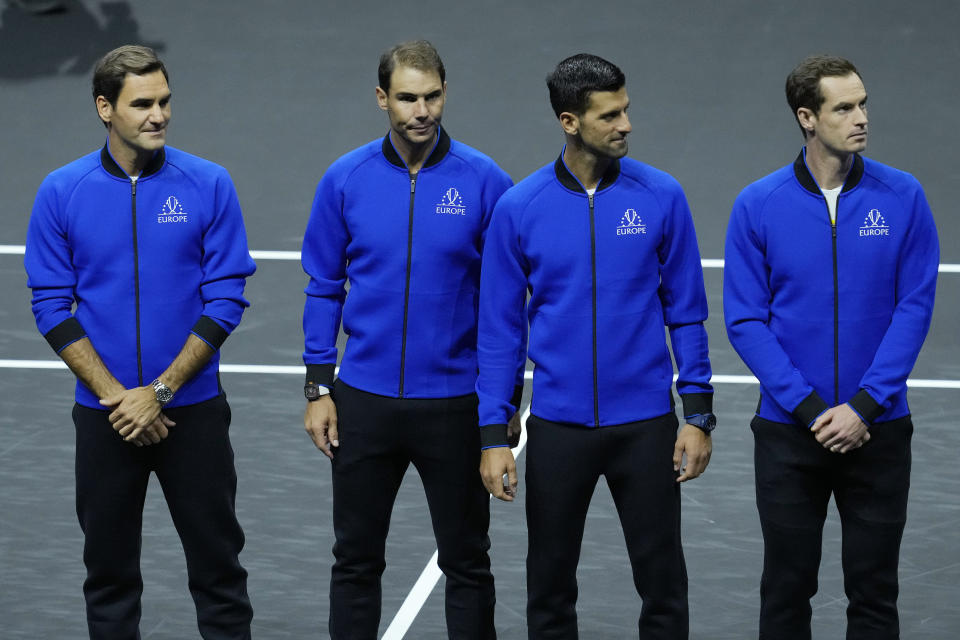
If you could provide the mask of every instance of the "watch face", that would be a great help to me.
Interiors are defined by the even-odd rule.
[[[304,386],[304,395],[307,400],[317,400],[320,396],[320,390],[319,385],[313,384],[308,384]]]
[[[709,433],[715,428],[716,424],[716,419],[714,415],[708,414],[701,419],[701,423],[700,428]]]
[[[695,417],[688,421],[688,424],[692,424],[706,433],[709,434],[713,431],[716,426],[716,419],[715,415],[711,413],[712,414],[703,414]]]
[[[171,400],[173,396],[172,391],[167,386],[157,380],[153,386],[155,392],[155,396],[158,402],[162,404],[165,404]]]

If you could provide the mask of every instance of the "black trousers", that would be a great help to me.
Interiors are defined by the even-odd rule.
[[[223,395],[201,403],[164,411],[176,424],[163,442],[139,448],[123,441],[108,422],[109,412],[75,405],[73,412],[76,434],[76,473],[77,513],[84,536],[84,561],[88,571],[84,587],[90,638],[114,640],[139,639],[140,600],[143,586],[140,570],[142,513],[150,472],[156,473],[185,552],[189,587],[195,603],[200,634],[205,640],[250,639],[251,608],[246,589],[247,574],[237,559],[245,540],[235,515],[236,477],[229,435],[230,409]]]
[[[605,476],[622,524],[636,589],[642,600],[638,625],[641,640],[685,640],[688,636],[687,577],[681,542],[680,521],[680,492],[672,462],[678,424],[676,416],[671,413],[660,418],[610,427],[590,428],[547,421],[531,415],[527,422],[528,436],[526,467],[526,506],[529,541],[527,561],[528,581],[528,635],[531,640],[574,639],[578,637],[576,605],[578,590],[576,577],[587,509],[600,475]]]
[[[842,563],[847,601],[847,640],[884,640],[900,638],[897,608],[899,550],[905,522],[910,477],[912,424],[909,417],[871,426],[871,440],[862,447],[843,454],[831,453],[816,441],[812,433],[802,426],[776,423],[755,417],[751,424],[755,439],[755,466],[757,502],[764,540],[764,560],[761,588],[760,639],[767,640],[810,640],[811,598],[817,591],[822,545],[822,530],[831,493],[835,498],[842,526]]]
[[[406,469],[411,462],[422,477],[438,549],[438,565],[446,576],[445,613],[450,639],[492,639],[496,637],[493,623],[495,596],[488,552],[489,498],[479,474],[480,446],[476,395],[442,399],[396,399],[367,393],[337,381],[332,392],[338,413],[339,446],[332,462],[335,559],[331,574],[329,631],[332,639],[376,639],[381,611],[381,576],[385,568],[385,545],[393,505]]]

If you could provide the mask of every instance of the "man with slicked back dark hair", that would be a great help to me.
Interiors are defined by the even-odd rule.
[[[559,157],[508,191],[498,203],[487,236],[482,265],[478,346],[482,478],[494,497],[513,501],[517,468],[506,444],[512,382],[525,363],[525,328],[529,322],[530,358],[535,365],[526,457],[528,632],[530,640],[577,639],[577,570],[587,509],[601,475],[606,479],[619,514],[636,588],[642,602],[637,622],[641,640],[682,640],[688,636],[687,578],[680,535],[680,483],[697,477],[707,468],[712,448],[710,433],[715,425],[706,331],[707,304],[692,217],[680,185],[666,173],[626,157],[630,123],[624,73],[615,65],[595,55],[581,54],[563,60],[547,78],[551,102],[567,141]],[[682,402],[684,423],[679,426],[672,389],[673,367],[665,336],[666,324],[679,373],[676,389]]]

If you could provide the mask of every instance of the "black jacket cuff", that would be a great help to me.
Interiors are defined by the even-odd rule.
[[[73,316],[66,319],[45,334],[44,337],[52,348],[57,353],[70,344],[86,336],[86,332],[80,324]]]
[[[308,384],[312,383],[329,387],[333,386],[335,370],[335,364],[308,364],[306,367],[306,374],[305,383]]]
[[[794,410],[792,414],[795,420],[802,425],[809,427],[818,416],[830,407],[819,395],[816,391],[812,391]]]
[[[208,316],[201,316],[190,331],[195,334],[209,344],[216,350],[219,350],[223,343],[229,335],[229,332]]]
[[[492,424],[480,427],[481,441],[481,449],[496,447],[504,447],[508,446],[507,431],[507,424]]]
[[[681,399],[683,407],[683,415],[686,417],[700,414],[713,413],[712,408],[713,393],[690,393],[681,395]]]
[[[854,410],[868,425],[881,416],[885,411],[882,405],[876,402],[865,389],[861,389],[847,402]]]

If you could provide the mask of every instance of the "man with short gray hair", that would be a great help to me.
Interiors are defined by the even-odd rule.
[[[85,595],[90,638],[108,640],[138,639],[143,585],[140,570],[141,522],[149,475],[156,473],[184,549],[200,634],[206,640],[250,639],[251,608],[246,589],[247,574],[237,559],[245,540],[235,514],[236,476],[229,437],[230,411],[218,378],[219,347],[239,322],[247,302],[243,296],[245,280],[256,268],[248,252],[242,215],[231,179],[223,167],[165,145],[172,98],[165,66],[148,47],[124,46],[107,53],[97,64],[93,79],[93,95],[98,115],[108,132],[105,146],[51,173],[40,185],[29,224],[25,260],[38,329],[77,377],[75,407],[77,512],[84,535]]]

